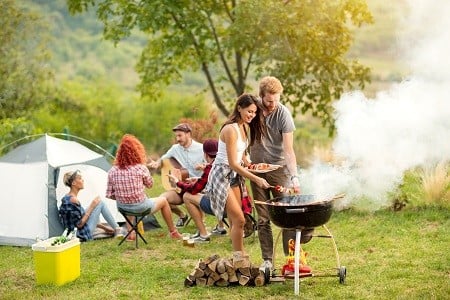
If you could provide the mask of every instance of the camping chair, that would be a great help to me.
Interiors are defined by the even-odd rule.
[[[138,239],[140,238],[145,242],[143,243],[147,244],[147,242],[138,229],[138,225],[147,215],[151,213],[151,208],[148,209],[142,212],[138,213],[125,210],[119,207],[118,210],[122,215],[125,219],[127,223],[131,226],[131,228],[125,236],[123,237],[118,246],[120,246],[132,232],[135,232],[136,234],[135,244],[135,248],[138,248]],[[131,222],[128,216],[134,216],[134,222]]]

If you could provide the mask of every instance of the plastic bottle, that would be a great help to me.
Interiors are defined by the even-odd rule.
[[[73,239],[77,238],[77,227],[74,227],[74,230],[72,232],[73,234],[71,239]]]

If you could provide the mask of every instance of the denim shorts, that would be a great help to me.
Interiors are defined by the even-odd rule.
[[[143,201],[144,202],[130,204],[126,204],[117,202],[117,207],[131,212],[138,213],[143,212],[151,208],[152,212],[155,205],[155,201],[151,198],[148,198]]]
[[[200,201],[200,203],[199,205],[201,210],[207,214],[211,215],[215,215],[214,214],[211,207],[211,203],[209,198],[207,195],[203,195]],[[224,218],[226,218],[226,212],[224,212]]]
[[[201,210],[207,214],[211,215],[215,215],[214,214],[211,207],[211,203],[209,197],[207,195],[203,195],[201,198],[199,206],[200,206]]]

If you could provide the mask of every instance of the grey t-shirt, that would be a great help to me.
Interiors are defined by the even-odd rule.
[[[292,132],[295,130],[295,125],[292,117],[287,107],[280,103],[279,102],[277,109],[265,117],[267,129],[267,136],[263,137],[261,143],[255,142],[255,144],[250,147],[250,158],[253,163],[265,163],[285,165],[285,159],[283,147],[283,138],[282,134]]]

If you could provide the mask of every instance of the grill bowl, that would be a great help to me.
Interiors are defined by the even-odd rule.
[[[279,227],[289,229],[296,229],[311,228],[323,225],[330,219],[333,209],[333,199],[318,202],[314,200],[314,195],[293,195],[289,196],[284,196],[271,199],[265,202],[268,206],[269,216],[272,223]]]

